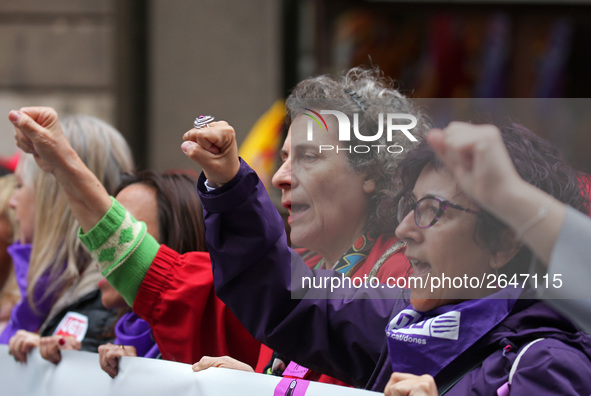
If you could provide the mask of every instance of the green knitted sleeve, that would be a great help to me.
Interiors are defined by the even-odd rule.
[[[145,223],[136,221],[124,207],[112,197],[112,206],[100,221],[89,231],[84,234],[80,228],[79,233],[80,239],[89,250],[97,262],[101,272],[114,287],[124,298],[131,307],[142,281],[157,253],[160,246],[154,238],[148,234]]]

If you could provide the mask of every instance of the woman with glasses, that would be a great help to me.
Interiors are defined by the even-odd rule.
[[[586,284],[590,272],[588,267],[590,250],[588,242],[591,231],[591,218],[561,202],[542,190],[526,182],[516,171],[505,147],[499,129],[492,127],[455,123],[444,131],[434,130],[427,137],[430,144],[446,167],[452,171],[455,179],[465,193],[516,231],[517,236],[529,247],[543,266],[549,266],[548,275],[559,276],[564,283],[561,288],[539,287],[539,295],[549,298],[568,298],[551,300],[547,302],[567,315],[588,331],[590,309],[588,288]],[[432,377],[407,374],[395,374],[386,387],[386,394],[434,394],[436,387]],[[589,192],[584,177],[581,184],[585,196]],[[479,129],[478,133],[474,133],[475,128]]]
[[[515,232],[464,194],[448,169],[439,162],[428,144],[422,143],[401,161],[401,192],[383,207],[393,215],[399,205],[404,211],[395,234],[407,243],[407,254],[420,281],[410,292],[410,306],[405,299],[409,291],[378,285],[374,287],[321,289],[301,282],[306,276],[317,281],[330,273],[309,269],[298,254],[288,249],[283,224],[257,176],[245,163],[239,161],[234,131],[227,123],[219,122],[186,134],[182,150],[205,170],[197,185],[205,210],[206,236],[213,263],[216,292],[254,336],[298,363],[369,389],[383,391],[394,372],[433,376],[440,392],[448,391],[450,395],[507,393],[509,387],[512,394],[591,394],[591,340],[568,320],[541,302],[530,299],[531,291],[502,281],[502,275],[520,272],[529,265],[532,254],[515,236]],[[518,172],[524,179],[574,208],[587,211],[588,201],[578,187],[577,173],[564,162],[553,147],[522,127],[502,129],[503,140]],[[43,128],[27,116],[11,113],[10,119],[17,128],[17,143],[26,150],[33,150],[65,187],[71,203],[75,196],[93,197],[88,188],[66,176],[71,172],[64,157],[67,152],[54,143],[55,128]],[[99,210],[75,206],[83,229],[100,220]],[[442,279],[453,279],[450,287],[434,287],[427,279]],[[95,205],[104,211],[112,204],[102,200]],[[191,254],[168,259],[190,260]],[[473,285],[472,278],[489,281]],[[456,279],[468,279],[456,287]]]

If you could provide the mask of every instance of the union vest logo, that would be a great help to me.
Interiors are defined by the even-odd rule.
[[[461,311],[451,311],[440,315],[436,317],[420,321],[423,315],[416,311],[410,309],[406,309],[402,311],[391,320],[387,328],[387,334],[416,335],[454,340],[458,339],[459,334]]]

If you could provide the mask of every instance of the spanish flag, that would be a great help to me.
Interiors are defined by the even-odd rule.
[[[276,164],[277,154],[282,144],[285,116],[286,114],[285,103],[282,99],[276,101],[257,121],[251,129],[239,149],[239,154],[257,173],[268,191],[271,189],[271,179],[276,169]]]

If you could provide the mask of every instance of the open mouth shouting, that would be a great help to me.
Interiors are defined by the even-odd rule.
[[[289,213],[288,222],[290,225],[301,217],[310,209],[310,205],[306,204],[299,203],[295,203],[290,201],[285,201],[282,205],[287,209]]]

